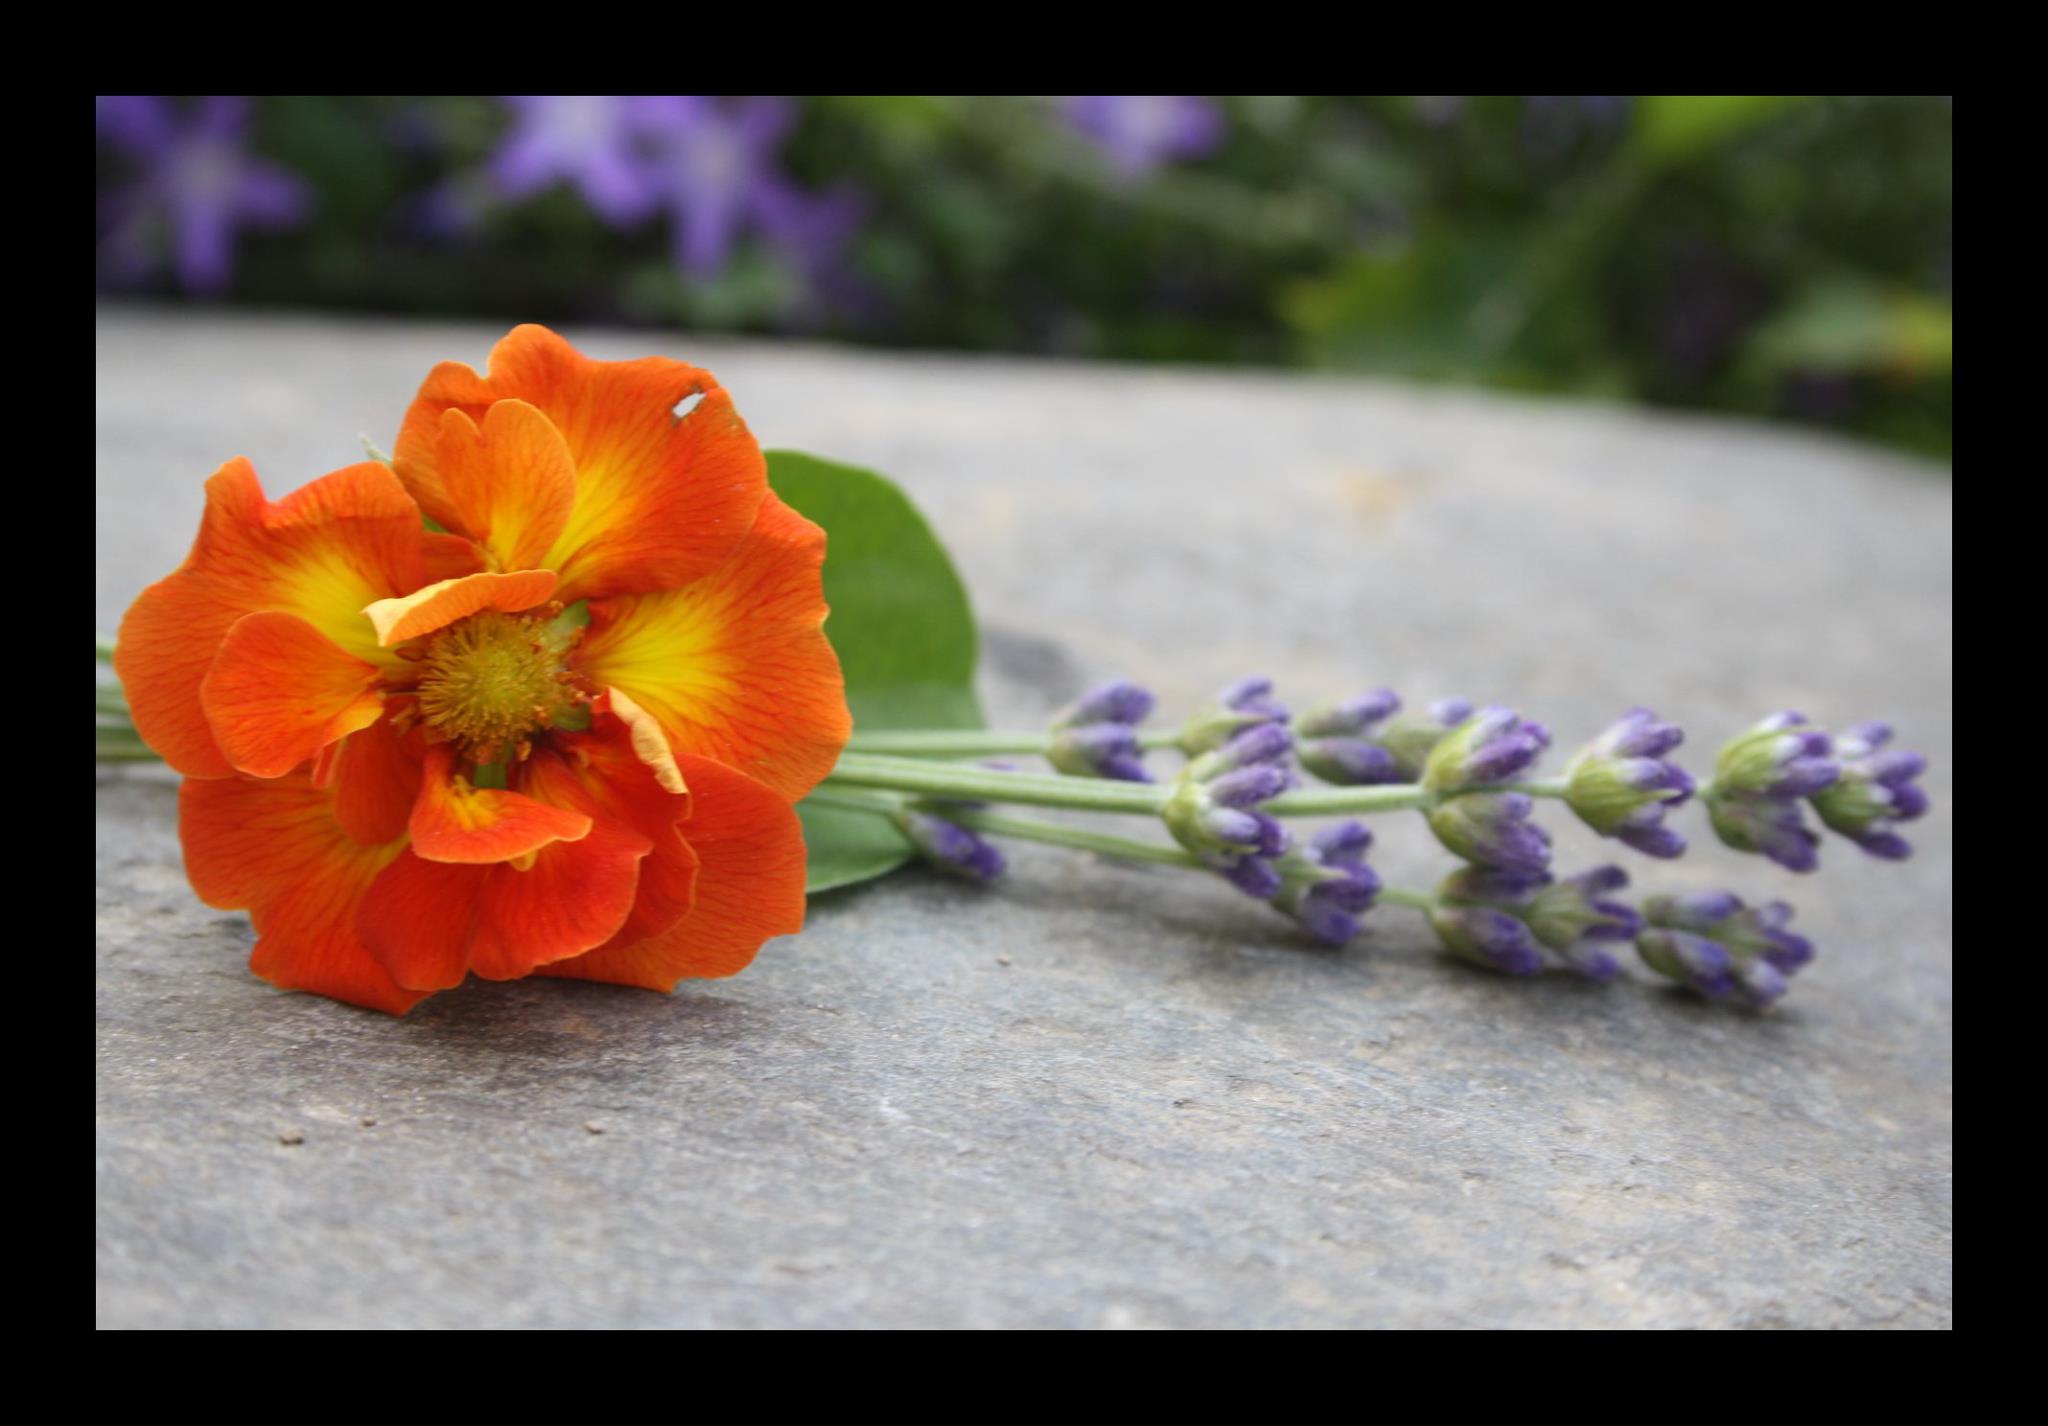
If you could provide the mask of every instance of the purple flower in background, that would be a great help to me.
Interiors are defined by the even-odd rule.
[[[167,234],[172,268],[180,285],[192,293],[219,293],[233,275],[238,230],[287,228],[302,221],[311,207],[306,183],[287,169],[247,153],[245,138],[251,101],[245,96],[206,96],[185,112],[158,96],[96,96],[96,132],[136,164],[135,183],[111,199],[105,252],[122,278],[139,279],[156,264],[158,244]]]
[[[708,96],[643,96],[635,102],[638,124],[654,145],[653,182],[657,201],[672,214],[674,258],[684,271],[698,277],[714,277],[723,270],[741,234],[777,221],[792,222],[787,186],[773,159],[795,118],[795,108],[780,96],[747,96],[720,102]]]
[[[842,263],[846,249],[868,213],[868,198],[850,184],[840,184],[815,194],[774,182],[761,189],[757,204],[760,231],[798,280],[801,289],[785,315],[799,319],[814,313],[821,303],[852,304],[861,296]]]
[[[1125,176],[1141,175],[1169,161],[1197,157],[1213,152],[1223,142],[1225,127],[1222,111],[1208,99],[1196,96],[1068,96],[1061,107],[1068,121],[1091,139],[1113,168]]]
[[[656,204],[656,189],[646,161],[636,148],[634,99],[623,96],[503,96],[514,117],[513,128],[490,161],[490,174],[506,198],[526,198],[560,181],[573,184],[593,212],[613,227],[624,227],[648,215]]]

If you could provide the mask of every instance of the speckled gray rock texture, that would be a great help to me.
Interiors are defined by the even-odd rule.
[[[1413,917],[1392,908],[1347,952],[1317,951],[1220,883],[1023,848],[1002,886],[983,892],[918,872],[815,902],[804,935],[770,944],[748,973],[667,996],[565,982],[478,985],[433,999],[402,1021],[272,989],[246,972],[247,920],[200,906],[182,882],[169,777],[104,771],[97,783],[96,1319],[104,1326],[1947,1326],[1952,1313],[1951,487],[1944,473],[1829,438],[1735,423],[1283,374],[1120,369],[573,332],[597,355],[684,354],[716,369],[766,445],[809,449],[890,472],[923,504],[962,565],[988,631],[983,688],[998,723],[1028,726],[1089,678],[1122,673],[1154,683],[1170,710],[1253,671],[1306,698],[1388,682],[1410,694],[1511,698],[1570,743],[1640,701],[1695,729],[1694,756],[1764,710],[1892,719],[1935,761],[1918,859],[1894,868],[1833,843],[1821,876],[1800,880],[1705,844],[1675,866],[1629,859],[1642,883],[1790,894],[1823,952],[1777,1015],[1750,1017],[1633,978],[1609,987],[1501,980],[1443,961]],[[436,359],[484,360],[493,331],[291,318],[213,318],[114,310],[97,323],[97,626],[183,556],[213,467],[248,454],[275,495],[358,457],[358,431],[388,442],[414,386]],[[1380,865],[1415,882],[1443,864],[1413,821],[1385,818]],[[1563,865],[1611,853],[1560,823]]]

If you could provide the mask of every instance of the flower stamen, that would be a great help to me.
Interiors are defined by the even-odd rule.
[[[470,762],[491,763],[510,753],[523,760],[531,751],[531,737],[577,700],[577,692],[565,683],[564,657],[576,639],[551,630],[545,618],[484,611],[437,632],[425,643],[417,706],[431,740],[457,742]]]

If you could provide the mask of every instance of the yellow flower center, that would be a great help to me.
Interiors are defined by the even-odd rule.
[[[516,752],[523,757],[530,735],[548,725],[580,699],[567,681],[562,659],[569,643],[555,634],[545,616],[520,616],[486,610],[435,632],[426,645],[418,687],[419,713],[428,729],[461,745],[465,757],[476,763],[495,763]]]

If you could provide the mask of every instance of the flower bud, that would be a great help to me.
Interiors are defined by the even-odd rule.
[[[1831,744],[1826,732],[1809,724],[1802,713],[1788,711],[1771,715],[1723,746],[1718,755],[1713,784],[1719,792],[1778,797],[1806,797],[1831,784],[1840,771],[1830,756]]]
[[[1362,824],[1352,820],[1318,831],[1304,851],[1288,857],[1279,865],[1283,886],[1273,898],[1274,905],[1318,939],[1330,945],[1345,945],[1359,932],[1359,917],[1371,906],[1381,887],[1380,879],[1363,861],[1372,836]]]
[[[1214,706],[1195,715],[1183,726],[1179,740],[1181,748],[1191,757],[1216,748],[1241,732],[1265,724],[1286,724],[1289,710],[1272,699],[1272,680],[1263,678],[1248,678],[1228,686],[1220,692]]]
[[[1097,686],[1055,715],[1051,725],[1055,730],[1105,723],[1135,726],[1147,719],[1155,704],[1155,698],[1151,691],[1129,680],[1117,680]]]
[[[1784,995],[1791,977],[1812,960],[1815,953],[1811,941],[1786,929],[1794,911],[1783,901],[1747,908],[1737,896],[1724,890],[1646,899],[1642,911],[1651,928],[1638,938],[1638,951],[1650,967],[1716,999],[1739,1000],[1761,1010]],[[1700,947],[1704,945],[1719,951],[1719,960]]]
[[[1690,797],[1695,785],[1685,770],[1662,756],[1683,741],[1677,726],[1661,722],[1647,708],[1631,710],[1581,749],[1566,767],[1566,802],[1586,824],[1601,835],[1615,837],[1643,854],[1674,858],[1686,848],[1683,837],[1663,824],[1665,812]]]
[[[1628,882],[1624,870],[1609,864],[1557,882],[1545,874],[1476,867],[1465,868],[1451,874],[1438,888],[1438,901],[1452,905],[1481,907],[1517,917],[1557,963],[1587,978],[1602,982],[1613,979],[1621,969],[1616,947],[1634,937],[1641,928],[1641,917],[1625,904],[1604,898]]]
[[[1440,903],[1428,912],[1429,921],[1444,947],[1453,954],[1473,964],[1512,975],[1533,975],[1543,968],[1543,954],[1528,927],[1517,916],[1487,907]]]
[[[1915,781],[1927,766],[1922,755],[1901,749],[1886,749],[1893,732],[1885,723],[1856,724],[1839,739],[1836,750],[1842,776],[1809,799],[1821,820],[1831,829],[1852,840],[1870,854],[1895,860],[1910,856],[1911,845],[1893,830],[1893,824],[1922,816],[1929,805],[1925,794]]]
[[[1380,688],[1341,702],[1320,705],[1299,719],[1295,725],[1298,733],[1304,737],[1357,737],[1367,734],[1372,727],[1399,711],[1401,701],[1391,689]]]
[[[1426,811],[1427,821],[1440,842],[1456,855],[1483,866],[1526,873],[1543,873],[1550,860],[1550,837],[1544,829],[1529,820],[1534,804],[1526,794],[1514,792],[1490,793],[1465,793],[1440,803]]]
[[[914,845],[922,858],[936,868],[953,875],[981,882],[992,881],[1005,870],[1005,859],[995,847],[969,829],[930,814],[907,811],[896,816],[897,824]]]
[[[1499,782],[1515,775],[1531,765],[1548,745],[1551,737],[1544,725],[1521,719],[1514,711],[1500,707],[1486,707],[1457,725],[1430,750],[1420,780],[1432,790],[1445,791]]]
[[[1055,731],[1048,745],[1046,756],[1053,766],[1064,773],[1136,782],[1150,782],[1151,778],[1144,766],[1138,734],[1130,725],[1119,722],[1097,722],[1061,728]]]

